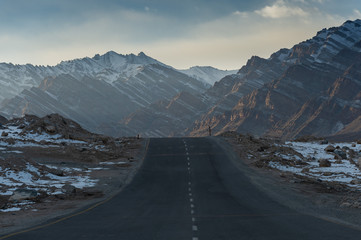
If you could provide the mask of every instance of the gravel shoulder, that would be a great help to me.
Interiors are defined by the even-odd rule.
[[[301,213],[308,214],[332,222],[349,226],[356,229],[361,230],[361,209],[353,207],[346,207],[342,204],[346,201],[358,201],[361,197],[360,191],[336,184],[320,181],[316,179],[308,178],[291,173],[287,173],[271,168],[260,166],[258,159],[250,159],[245,156],[245,152],[254,147],[258,148],[260,146],[246,146],[238,141],[233,135],[225,137],[212,137],[210,138],[223,148],[228,154],[233,163],[242,173],[246,175],[255,186],[264,192],[273,199],[278,202]]]
[[[59,147],[23,147],[19,148],[11,146],[10,151],[0,153],[0,157],[4,159],[20,159],[25,158],[27,162],[31,162],[43,166],[52,166],[58,169],[78,169],[80,174],[86,173],[88,178],[97,182],[94,186],[81,189],[71,188],[69,192],[58,194],[50,194],[36,199],[32,199],[30,205],[23,205],[19,211],[0,212],[0,235],[3,235],[55,221],[62,218],[87,209],[110,198],[121,191],[131,180],[143,162],[147,149],[149,139],[123,138],[121,141],[121,147],[117,148],[99,149],[99,151],[89,151],[80,146],[69,144]],[[30,200],[25,200],[14,203],[19,205]],[[110,144],[103,144],[106,147]]]

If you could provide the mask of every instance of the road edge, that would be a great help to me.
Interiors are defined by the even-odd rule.
[[[96,201],[80,207],[73,210],[69,213],[69,212],[63,215],[57,216],[56,217],[47,219],[42,222],[32,226],[28,226],[18,230],[12,231],[7,232],[0,236],[0,240],[7,239],[14,236],[48,227],[74,217],[81,215],[90,211],[108,202],[120,193],[131,183],[135,176],[143,166],[145,159],[147,155],[150,142],[150,138],[146,138],[143,147],[144,151],[141,151],[139,158],[139,162],[137,167],[127,175],[123,185],[116,191],[113,192],[107,196],[101,198]]]

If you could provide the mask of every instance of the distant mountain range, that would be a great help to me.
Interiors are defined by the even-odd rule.
[[[156,101],[171,99],[176,95],[183,91],[195,94],[202,93],[211,86],[208,82],[216,78],[212,75],[226,76],[229,72],[207,67],[195,67],[191,69],[192,77],[187,75],[185,70],[181,71],[177,70],[141,53],[137,55],[121,55],[112,51],[102,55],[96,55],[92,58],[87,58],[65,61],[53,67],[47,66],[0,64],[0,113],[8,118],[17,117],[27,114],[42,116],[52,113],[59,113],[78,122],[86,128],[92,131],[114,135],[122,135],[127,134],[119,127],[118,122],[128,115],[142,107],[146,107]]]
[[[40,116],[56,112],[76,121],[89,130],[116,136],[140,134],[144,136],[203,136],[208,134],[208,127],[212,128],[214,134],[230,131],[255,134],[259,136],[266,135],[288,139],[304,135],[330,136],[341,139],[361,138],[361,20],[345,22],[342,26],[321,30],[315,37],[300,43],[289,49],[281,49],[266,59],[254,56],[238,71],[224,71],[209,67],[194,67],[187,70],[177,70],[142,53],[138,55],[121,55],[114,52],[109,52],[103,55],[63,62],[56,66],[51,67],[27,65],[0,64],[0,114],[8,118],[28,113]]]

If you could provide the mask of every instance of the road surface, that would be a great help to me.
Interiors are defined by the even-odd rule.
[[[172,138],[170,139],[151,139],[148,151],[143,165],[131,183],[123,191],[107,202],[87,212],[46,227],[12,236],[6,239],[37,240],[47,239],[58,240],[78,240],[82,239],[93,240],[117,239],[126,240],[225,240],[269,239],[280,240],[315,239],[340,240],[361,238],[361,232],[342,225],[329,222],[291,210],[274,201],[261,191],[251,184],[247,177],[234,167],[222,148],[217,145],[211,138]]]

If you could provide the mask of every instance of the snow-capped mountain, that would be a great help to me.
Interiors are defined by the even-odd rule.
[[[197,79],[213,86],[215,82],[218,81],[228,75],[235,74],[236,74],[238,70],[221,70],[214,68],[210,66],[195,66],[188,69],[182,70],[179,71],[186,74],[189,76]]]
[[[257,75],[254,80],[258,80],[273,72],[273,76],[250,92],[237,99],[228,101],[230,107],[214,114],[213,108],[196,121],[190,135],[205,135],[209,125],[218,133],[225,131],[234,130],[262,135],[266,134],[279,137],[290,138],[302,135],[312,134],[321,136],[336,134],[348,125],[361,115],[361,107],[360,103],[361,91],[361,20],[345,22],[342,26],[322,30],[313,38],[300,43],[289,49],[282,49],[274,54],[268,59],[254,58],[253,64],[249,61],[237,74]],[[246,78],[231,84],[228,89],[240,84]],[[215,86],[207,92],[218,92]],[[269,71],[265,70],[265,66],[272,66]]]
[[[254,56],[236,73],[225,76],[226,72],[222,72],[206,67],[195,67],[182,72],[159,62],[143,54],[125,56],[110,52],[105,55],[63,62],[53,67],[15,66],[10,64],[1,76],[17,76],[26,89],[12,99],[3,101],[0,108],[0,113],[6,117],[17,116],[26,113],[34,113],[40,116],[55,112],[77,121],[89,130],[118,136],[139,134],[147,136],[178,136],[182,135],[201,136],[208,135],[208,126],[212,128],[214,134],[232,130],[259,135],[269,135],[278,137],[289,138],[310,134],[316,135],[355,136],[361,136],[361,132],[358,125],[361,112],[361,20],[345,22],[342,26],[321,30],[315,37],[300,43],[289,49],[281,49],[266,59]],[[44,76],[51,76],[43,80],[39,80]],[[212,87],[205,82],[214,83]],[[215,81],[220,75],[224,77]]]
[[[259,135],[269,135],[286,138],[293,138],[297,136],[310,134],[326,136],[338,133],[349,136],[358,131],[357,136],[361,137],[361,132],[358,126],[359,118],[361,114],[361,56],[361,20],[345,22],[342,26],[321,30],[315,37],[300,43],[289,49],[282,49],[272,54],[270,58],[266,59],[254,56],[235,74],[226,76],[215,84],[203,94],[196,94],[182,93],[169,100],[155,103],[146,108],[142,108],[126,117],[122,122],[122,128],[129,132],[138,128],[145,136],[179,136],[183,135],[200,136],[208,135],[209,125],[215,134],[230,130]]]
[[[47,77],[38,84],[30,86],[14,97],[2,101],[0,108],[1,114],[8,118],[21,116],[25,114],[33,114],[41,117],[48,114],[57,113],[79,122],[84,127],[93,131],[112,135],[123,134],[121,130],[115,128],[116,123],[129,114],[156,101],[164,99],[170,99],[181,91],[187,91],[194,94],[204,92],[210,85],[190,77],[141,53],[137,55],[120,55],[114,52],[109,52],[102,56],[97,55],[92,58],[86,58],[63,62],[56,66],[45,69],[49,73],[54,73],[53,76]]]
[[[140,71],[143,66],[154,64],[165,65],[146,55],[142,52],[137,55],[132,54],[128,55],[123,55],[110,51],[103,55],[96,55],[92,58],[87,57],[85,58],[68,61],[64,61],[55,66],[34,66],[30,64],[24,65],[17,65],[2,63],[0,63],[0,102],[7,98],[7,100],[17,95],[25,89],[29,89],[32,87],[37,87],[46,77],[55,77],[64,74],[70,74],[76,78],[81,78],[85,76],[89,76],[103,80],[111,84],[112,83],[120,78],[128,78],[136,75]]]

